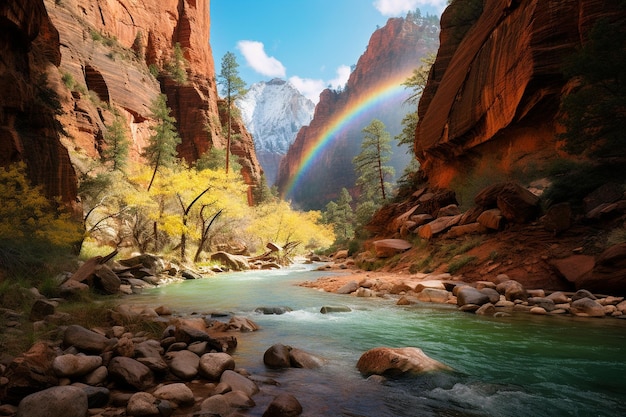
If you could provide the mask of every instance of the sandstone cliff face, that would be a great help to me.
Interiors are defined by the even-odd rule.
[[[331,125],[337,121],[336,117],[360,108],[365,100],[369,102],[372,92],[380,91],[394,79],[399,85],[410,76],[413,70],[421,65],[420,59],[430,52],[435,52],[437,45],[437,28],[432,26],[421,26],[409,19],[395,18],[388,21],[386,25],[373,33],[366,51],[360,58],[343,91],[326,90],[322,92],[310,125],[302,127],[286,155],[281,161],[277,181],[278,189],[284,193],[290,181],[297,175],[304,160]],[[329,201],[337,197],[342,187],[352,188],[355,180],[352,158],[359,152],[363,135],[361,131],[375,118],[381,120],[386,126],[392,137],[399,133],[401,120],[405,113],[412,110],[402,105],[407,96],[394,96],[368,113],[357,111],[350,116],[360,113],[360,120],[352,126],[335,134],[310,168],[301,179],[298,186],[287,197],[307,208],[321,208]],[[404,166],[409,158],[405,153],[394,157],[398,165]]]
[[[67,202],[76,198],[76,176],[71,165],[81,173],[89,170],[90,160],[97,159],[102,148],[105,126],[112,123],[115,111],[125,118],[131,137],[131,157],[137,162],[151,132],[150,105],[158,93],[166,94],[182,140],[178,148],[179,156],[191,163],[211,147],[224,148],[227,140],[222,134],[217,92],[213,59],[209,42],[209,0],[144,0],[140,1],[64,0],[10,0],[0,11],[12,26],[2,25],[2,57],[6,64],[0,88],[8,90],[2,107],[23,110],[28,97],[33,101],[35,74],[45,74],[47,87],[58,96],[60,105],[56,117],[66,134],[59,137],[59,124],[53,117],[47,122],[59,148],[54,151],[41,148],[55,142],[33,139],[29,147],[21,131],[17,133],[6,109],[0,116],[5,127],[0,146],[15,143],[4,155],[13,155],[1,161],[27,159],[32,178],[55,182],[46,187],[50,195],[62,195]],[[176,84],[163,70],[172,60],[175,43],[181,44],[187,63],[188,82],[183,85]],[[238,153],[249,159],[241,162],[244,176],[250,185],[259,184],[262,172],[251,140],[240,145],[248,148]],[[47,159],[51,164],[66,167],[44,166],[37,159]],[[158,79],[151,75],[149,67],[160,70]],[[40,111],[31,112],[37,117],[44,117]],[[12,119],[29,120],[23,116],[16,116]],[[19,76],[30,71],[30,76]]]
[[[457,36],[463,23],[458,17],[465,2],[455,1],[444,13],[441,20],[441,45],[418,110],[420,121],[416,131],[415,150],[423,171],[432,185],[446,186],[459,177],[496,171],[502,174],[536,168],[560,154],[556,134],[559,128],[557,120],[560,97],[568,88],[562,74],[563,60],[580,46],[590,28],[597,19],[604,17],[610,18],[618,13],[618,3],[595,0],[522,1],[516,0],[484,0],[482,13],[461,37]]]
[[[48,71],[55,71],[61,59],[59,52],[59,34],[53,26],[42,2],[28,0],[24,1],[5,1],[0,4],[0,167],[19,161],[26,162],[29,176],[34,183],[42,186],[49,196],[60,196],[65,203],[72,204],[76,196],[76,176],[65,147],[61,144],[55,116],[60,110],[56,95],[47,85]]]

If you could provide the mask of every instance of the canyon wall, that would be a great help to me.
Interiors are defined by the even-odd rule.
[[[340,91],[324,90],[321,95],[310,124],[301,128],[280,165],[276,184],[281,192],[303,208],[321,209],[329,201],[337,198],[342,188],[352,189],[356,180],[352,160],[359,152],[363,136],[362,130],[374,119],[382,120],[392,138],[400,132],[402,119],[407,112],[415,110],[403,104],[410,93],[389,95],[390,89],[401,85],[421,63],[420,59],[437,50],[438,27],[430,21],[418,22],[412,19],[394,18],[388,20],[387,24],[373,33],[366,50],[359,59],[344,89]],[[393,146],[394,155],[392,161],[401,171],[410,158],[406,149]],[[302,171],[302,166],[316,148],[322,148],[308,170]],[[330,138],[324,139],[335,124],[340,126]],[[295,187],[290,187],[290,183],[297,177],[298,181]],[[320,140],[327,144],[319,146]]]
[[[560,98],[571,88],[562,72],[564,60],[580,47],[592,25],[600,18],[612,19],[620,15],[618,2],[595,0],[483,0],[481,13],[468,23],[467,5],[477,1],[454,1],[442,15],[441,22],[440,48],[417,111],[420,121],[416,130],[415,149],[422,170],[432,185],[442,186],[474,176],[485,175],[505,176],[515,171],[528,173],[563,155],[557,137],[560,128],[558,122]]]
[[[10,0],[0,11],[9,19],[18,15],[17,29],[1,27],[4,32],[2,50],[6,68],[14,68],[12,72],[21,73],[20,61],[30,64],[30,69],[59,100],[52,123],[59,125],[55,133],[59,156],[41,148],[52,142],[35,140],[30,144],[24,142],[24,133],[15,129],[4,128],[12,133],[12,159],[27,161],[32,178],[36,181],[40,177],[59,184],[45,187],[49,195],[62,195],[66,201],[76,198],[76,176],[90,170],[92,161],[98,158],[103,147],[104,132],[118,113],[123,117],[132,141],[130,158],[140,162],[142,150],[151,134],[150,104],[158,94],[165,93],[182,140],[177,150],[180,157],[191,163],[212,147],[225,148],[226,138],[221,129],[225,115],[220,114],[213,58],[209,42],[210,23],[209,0],[144,0],[140,1],[66,0]],[[243,129],[243,138],[232,150],[241,159],[242,173],[250,186],[259,184],[262,171],[256,157],[251,136]],[[168,74],[168,66],[173,65],[175,44],[180,45],[186,60],[187,83],[178,83]],[[11,89],[12,96],[23,97],[36,81],[33,74],[20,84],[5,77],[0,88]],[[38,159],[40,151],[57,164],[66,163],[67,169],[55,169],[30,162]],[[2,125],[8,125],[7,110],[2,113]],[[7,147],[8,140],[0,138],[0,146]],[[16,102],[11,108],[25,107]],[[14,119],[26,120],[22,114]],[[4,50],[14,52],[7,56]],[[73,164],[67,164],[68,156]]]

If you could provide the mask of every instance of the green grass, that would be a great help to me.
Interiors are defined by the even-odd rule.
[[[460,269],[469,264],[470,264],[476,260],[478,259],[474,256],[469,256],[465,255],[458,258],[452,261],[448,266],[448,271],[450,274],[454,274],[460,270]]]

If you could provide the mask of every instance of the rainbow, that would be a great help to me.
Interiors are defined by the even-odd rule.
[[[342,111],[332,118],[325,129],[312,142],[312,144],[302,157],[298,168],[292,176],[284,190],[284,196],[290,196],[300,183],[307,172],[325,149],[332,143],[334,138],[338,137],[342,133],[359,123],[364,124],[360,128],[365,128],[375,116],[371,115],[378,106],[388,101],[408,94],[406,88],[402,84],[410,74],[403,74],[381,84],[350,104]]]

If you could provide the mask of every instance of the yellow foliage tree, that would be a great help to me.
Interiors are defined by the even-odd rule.
[[[274,242],[284,247],[298,243],[304,244],[304,249],[324,247],[330,246],[335,238],[332,226],[321,223],[322,216],[319,211],[300,212],[293,210],[286,201],[272,201],[257,207],[253,214],[252,220],[247,229],[248,233],[265,243]]]
[[[69,213],[63,209],[59,203],[48,200],[44,195],[40,187],[33,186],[26,175],[26,168],[24,163],[17,163],[4,168],[0,168],[0,195],[2,195],[2,204],[0,204],[0,257],[5,259],[7,251],[11,251],[17,257],[24,256],[42,259],[46,255],[51,255],[57,251],[69,252],[75,250],[82,239],[83,230],[81,223],[73,219]],[[0,265],[7,266],[8,260],[0,259]],[[20,253],[15,253],[19,249]]]

